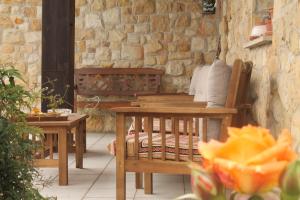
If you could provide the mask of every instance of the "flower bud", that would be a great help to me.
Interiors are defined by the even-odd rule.
[[[281,176],[279,184],[282,191],[285,195],[291,196],[295,196],[300,197],[300,160],[295,160],[295,161],[289,164],[286,169]]]
[[[217,178],[214,174],[203,168],[202,167],[195,164],[190,165],[192,171],[191,175],[192,189],[195,195],[200,199],[214,199],[222,193],[222,187]]]

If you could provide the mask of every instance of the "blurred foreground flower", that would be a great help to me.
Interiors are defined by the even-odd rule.
[[[207,143],[201,142],[199,144],[199,150],[204,158],[204,163],[206,167],[211,167],[225,187],[241,193],[252,194],[264,193],[279,185],[278,183],[280,175],[290,162],[296,159],[296,155],[291,148],[291,135],[286,129],[282,132],[276,141],[267,129],[265,129],[258,127],[247,126],[240,129],[236,128],[229,128],[229,137],[225,143],[222,143],[214,140]]]

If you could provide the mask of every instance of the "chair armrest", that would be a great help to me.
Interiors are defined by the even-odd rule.
[[[137,99],[138,102],[143,101],[157,102],[158,101],[188,101],[192,102],[194,98],[194,96],[186,94],[157,94],[159,95],[154,95],[138,96]]]
[[[198,115],[209,115],[207,116],[214,115],[232,115],[237,113],[237,109],[233,108],[211,108],[191,107],[155,107],[157,108],[151,107],[152,108],[144,107],[117,107],[119,108],[114,108],[110,110],[113,111],[117,113],[125,113],[130,114],[139,113],[166,114],[177,114]]]
[[[179,101],[174,102],[160,101],[158,102],[133,102],[132,101],[131,106],[148,107],[154,108],[159,107],[188,107],[197,108],[202,107],[202,108],[206,107],[207,103],[208,102],[183,102]]]

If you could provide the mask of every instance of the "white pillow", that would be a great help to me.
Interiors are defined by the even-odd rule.
[[[196,87],[196,92],[194,98],[194,102],[206,102],[207,100],[207,82],[208,74],[210,67],[209,65],[206,65],[202,67],[198,70],[197,76]]]
[[[224,107],[226,102],[228,92],[228,88],[231,75],[231,67],[227,65],[226,64],[225,62],[220,60],[216,60],[212,65],[210,69],[207,78],[208,76],[207,83],[207,106],[208,108],[215,107]],[[207,138],[208,140],[213,139],[219,139],[221,128],[221,120],[219,119],[209,119],[208,122]]]
[[[207,107],[224,107],[226,102],[228,90],[229,83],[231,75],[231,67],[227,65],[226,64],[225,62],[220,60],[216,60],[212,65],[208,73],[207,86],[207,103],[208,103]]]

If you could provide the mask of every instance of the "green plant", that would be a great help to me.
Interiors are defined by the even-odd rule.
[[[42,99],[47,101],[47,108],[50,109],[55,113],[55,110],[59,108],[59,106],[60,106],[66,103],[66,104],[70,104],[69,103],[65,101],[65,97],[67,94],[68,90],[70,86],[68,85],[65,86],[64,94],[61,96],[60,94],[56,94],[54,89],[55,87],[55,82],[57,82],[57,79],[53,79],[55,80],[48,80],[45,84],[45,85],[49,85],[51,87],[46,87],[42,88],[42,95],[41,97]]]
[[[16,84],[16,79],[22,82],[22,78],[18,71],[10,65],[0,65],[0,199],[11,200],[35,200],[44,199],[33,185],[33,181],[40,176],[33,166],[33,159],[34,161],[33,152],[36,150],[37,146],[33,144],[31,140],[27,139],[24,134],[29,133],[36,137],[40,133],[39,129],[28,126],[26,122],[26,116],[23,111],[30,107],[30,103],[32,98],[31,94],[20,85]]]

